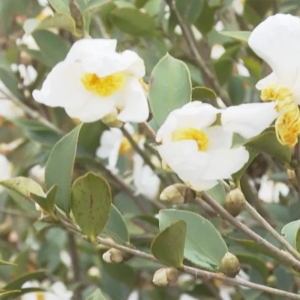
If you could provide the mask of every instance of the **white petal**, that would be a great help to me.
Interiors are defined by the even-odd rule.
[[[268,63],[281,83],[291,88],[293,87],[296,79],[299,68],[299,62],[300,44],[299,40],[300,32],[300,19],[294,16],[282,14],[278,14],[269,17],[255,28],[249,38],[248,43],[255,53]]]
[[[212,180],[196,179],[198,180],[188,182],[191,187],[195,190],[197,191],[201,191],[208,190],[212,188],[219,183],[218,182],[217,180]]]
[[[149,115],[149,108],[147,98],[143,89],[140,83],[136,78],[132,78],[120,92],[120,96],[119,99],[121,99],[123,103],[124,107],[118,116],[118,119],[124,122],[134,122],[138,123],[140,122],[144,122],[148,119]]]
[[[81,78],[84,73],[83,69],[79,63],[73,63],[61,62],[56,65],[51,71],[48,75],[42,86],[41,90],[33,90],[33,96],[36,101],[52,107],[70,107],[74,108],[79,107],[83,105],[84,101],[92,97],[94,95],[87,91],[81,81]]]
[[[24,111],[10,100],[4,99],[2,100],[0,100],[0,116],[7,118],[11,118],[11,119],[20,117],[24,116]]]
[[[274,72],[270,73],[269,75],[257,82],[256,87],[258,90],[262,90],[263,89],[268,85],[273,84],[271,83],[276,83],[278,82],[278,78],[276,76]]]
[[[72,62],[76,62],[81,61],[85,58],[90,57],[96,56],[96,57],[106,52],[115,52],[116,50],[117,40],[113,39],[82,39],[80,40],[75,42],[72,46],[66,58],[66,61]]]
[[[225,131],[235,132],[246,138],[250,138],[259,134],[264,130],[275,120],[279,113],[275,109],[275,102],[270,102],[268,103],[258,103],[244,104],[237,106],[231,106],[224,110],[221,116],[221,122],[223,127]]]
[[[233,133],[229,131],[224,131],[223,127],[221,126],[213,126],[205,129],[204,130],[209,140],[208,151],[214,149],[222,148],[223,149],[230,149],[232,144],[232,141]]]
[[[202,174],[202,178],[208,180],[228,179],[233,174],[241,169],[249,159],[249,154],[247,150],[243,147],[239,147],[232,149],[222,149],[212,150],[208,152],[210,155],[209,161],[209,165],[207,168],[206,172]]]
[[[139,78],[141,78],[145,76],[145,67],[144,62],[140,56],[135,52],[130,50],[127,50],[123,52],[122,51],[121,56],[122,62],[124,66],[124,70],[126,70],[126,74],[127,73],[131,74]]]
[[[0,180],[10,179],[9,178],[11,177],[12,173],[12,167],[10,163],[4,155],[0,154]]]

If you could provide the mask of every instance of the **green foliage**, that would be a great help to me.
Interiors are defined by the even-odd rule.
[[[157,124],[160,125],[164,122],[168,114],[175,109],[191,101],[191,81],[189,72],[187,66],[183,62],[178,60],[167,54],[158,63],[153,70],[151,74],[149,90],[149,96],[150,104],[154,118]]]
[[[151,245],[151,251],[154,257],[158,259],[161,262],[172,267],[179,268],[183,267],[184,251],[185,246],[186,230],[186,223],[182,220],[178,220],[169,226],[164,229],[156,236]]]
[[[299,252],[300,250],[300,220],[296,220],[298,221],[294,221],[287,224],[283,227],[281,232],[284,236],[286,240],[292,246]]]
[[[94,173],[87,173],[87,174],[79,178],[73,183],[71,194],[71,209],[77,223],[85,234],[93,241],[94,241],[104,228],[109,218],[111,202],[111,194],[110,189],[106,181],[98,175]]]

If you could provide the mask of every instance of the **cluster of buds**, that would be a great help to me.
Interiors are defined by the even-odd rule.
[[[162,268],[158,270],[154,273],[153,280],[152,280],[155,285],[160,286],[165,286],[176,283],[180,273],[177,269],[170,267],[168,268]]]

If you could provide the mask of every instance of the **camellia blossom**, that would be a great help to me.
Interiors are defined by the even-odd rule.
[[[11,164],[4,155],[0,154],[0,180],[5,180],[10,178],[12,174],[12,166]],[[1,185],[0,187],[0,191],[1,193],[4,189]]]
[[[255,28],[251,34],[248,41],[249,45],[255,53],[265,61],[271,68],[273,72],[261,80],[256,84],[256,88],[261,91],[261,97],[262,101],[274,101],[261,106],[255,104],[247,104],[242,107],[243,114],[243,118],[239,117],[241,110],[237,107],[229,108],[226,113],[222,115],[222,122],[226,126],[227,123],[231,123],[231,127],[235,126],[236,130],[240,126],[239,121],[245,117],[244,122],[246,122],[249,130],[248,137],[250,136],[250,132],[255,126],[258,133],[258,128],[263,130],[267,122],[273,123],[272,119],[276,119],[275,124],[276,134],[280,143],[290,147],[294,147],[298,141],[298,137],[300,134],[300,114],[298,106],[300,103],[300,44],[299,40],[300,30],[300,18],[290,15],[279,14],[269,17]],[[259,112],[259,107],[261,107],[261,112]]]
[[[223,127],[218,125],[213,125],[217,119],[217,115],[221,111],[208,104],[205,104],[199,101],[195,101],[185,105],[181,108],[175,110],[170,113],[165,122],[158,131],[157,136],[157,142],[162,143],[157,148],[163,160],[183,181],[194,189],[199,191],[209,189],[215,186],[218,180],[231,178],[231,175],[240,170],[249,159],[249,152],[243,147],[232,148],[232,141],[233,133],[230,131],[224,131]]]
[[[33,91],[33,96],[36,101],[52,107],[63,107],[68,115],[73,118],[76,118],[83,122],[93,122],[108,116],[112,115],[122,122],[142,122],[146,121],[149,115],[148,101],[142,84],[141,79],[145,74],[145,68],[143,60],[133,51],[127,50],[121,53],[116,52],[116,47],[117,41],[112,39],[84,39],[74,43],[64,61],[60,62],[51,70],[43,84],[42,89]]]

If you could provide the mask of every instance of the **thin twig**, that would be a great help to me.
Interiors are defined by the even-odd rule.
[[[107,32],[100,17],[96,14],[95,13],[94,19],[102,36],[104,38],[109,39],[111,38],[109,34]]]
[[[300,255],[296,250],[296,249],[291,246],[272,226],[252,207],[247,201],[245,207],[249,214],[259,222],[275,239],[289,252],[298,260],[300,260]]]
[[[249,288],[276,295],[288,298],[289,299],[296,299],[300,300],[300,295],[295,294],[277,289],[262,285],[250,282],[242,279],[232,278],[216,273],[211,272],[196,268],[183,265],[182,270],[185,272],[193,275],[197,278],[208,280],[217,279],[229,284],[233,285],[244,286]],[[108,247],[117,249],[126,253],[152,261],[161,263],[155,257],[151,255],[138,250],[117,244],[104,238],[98,237],[97,242]],[[77,233],[81,235],[83,239],[88,239],[82,232],[73,225],[61,220],[61,224],[67,229]]]
[[[0,208],[0,213],[7,214],[14,216],[36,220],[38,219],[38,216],[33,214],[16,210],[8,208],[2,208],[4,207]]]
[[[156,140],[156,134],[155,132],[147,122],[144,122],[139,125],[142,127],[142,128],[151,139],[155,142]]]
[[[204,201],[212,207],[215,211],[219,213],[222,218],[226,220],[230,223],[236,228],[245,234],[254,241],[265,248],[271,253],[277,257],[283,262],[293,267],[298,270],[300,270],[300,262],[293,257],[277,248],[273,245],[254,232],[249,228],[231,215],[218,203],[208,194],[204,191],[201,195],[201,199],[196,198],[196,201]]]

